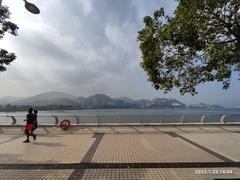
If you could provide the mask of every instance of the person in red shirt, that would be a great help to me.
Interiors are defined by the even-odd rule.
[[[26,116],[26,120],[24,121],[27,121],[25,126],[25,130],[26,138],[28,138],[24,141],[22,142],[24,143],[28,143],[30,142],[29,137],[31,134],[32,136],[32,131],[34,120],[35,117],[33,113],[33,109],[31,108],[29,108],[28,113]]]
[[[36,130],[38,126],[37,124],[38,122],[37,121],[38,115],[37,117],[38,111],[39,110],[34,110],[34,117],[33,126],[31,132],[32,135],[34,140],[36,140],[37,134],[35,133],[35,129]]]

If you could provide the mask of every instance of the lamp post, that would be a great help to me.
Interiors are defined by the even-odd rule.
[[[25,2],[25,8],[30,12],[33,14],[39,14],[40,12],[39,8],[35,5],[31,3],[26,0],[22,0]],[[2,5],[2,0],[0,0],[0,5]]]
[[[40,11],[37,6],[33,4],[28,2],[29,1],[23,0],[25,3],[25,8],[30,12],[34,14],[39,14],[40,12]]]

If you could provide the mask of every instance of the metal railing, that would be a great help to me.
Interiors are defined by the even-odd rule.
[[[57,125],[64,119],[69,119],[72,125],[73,124],[79,125],[84,124],[99,124],[97,125],[104,124],[137,124],[141,125],[150,124],[214,124],[240,124],[240,114],[227,114],[229,115],[224,114],[222,115],[218,114],[214,115],[198,114],[172,114],[150,115],[144,115],[140,114],[132,115],[124,115],[119,115],[38,115],[38,122],[41,126],[41,124],[48,124]],[[20,125],[25,124],[24,120],[27,117],[23,115],[0,115],[0,125]]]

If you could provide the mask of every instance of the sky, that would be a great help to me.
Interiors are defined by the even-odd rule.
[[[156,91],[148,81],[147,75],[140,66],[141,58],[141,54],[136,40],[138,31],[144,27],[143,18],[146,15],[152,15],[153,11],[161,7],[165,8],[167,14],[172,14],[177,4],[174,0],[74,0],[32,0],[30,1],[38,6],[41,12],[39,15],[34,15],[25,10],[23,1],[19,0],[3,0],[2,4],[8,6],[12,14],[10,19],[19,26],[18,35],[17,37],[7,34],[0,42],[0,47],[16,53],[17,59],[9,66],[7,66],[7,71],[0,74],[0,96],[7,96],[26,97],[49,91],[59,91],[78,96],[89,96],[98,93],[103,93],[113,97],[118,97],[127,96],[134,99],[163,97],[168,98],[175,98],[187,104],[203,103],[214,104],[220,104],[226,107],[240,107],[240,95],[239,91],[240,83],[236,74],[232,79],[231,87],[227,91],[222,89],[222,84],[216,82],[203,84],[197,87],[198,95],[193,96],[188,94],[183,96],[175,89],[167,95],[160,91]]]

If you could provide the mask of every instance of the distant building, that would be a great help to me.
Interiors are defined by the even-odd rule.
[[[174,107],[182,107],[183,105],[179,103],[171,103],[171,106]]]
[[[146,99],[142,99],[135,101],[136,105],[140,107],[141,108],[150,108],[151,107],[153,103],[152,100]]]
[[[194,104],[189,106],[189,108],[208,108],[215,109],[219,109],[224,108],[220,105],[210,105],[202,103],[198,104]]]

